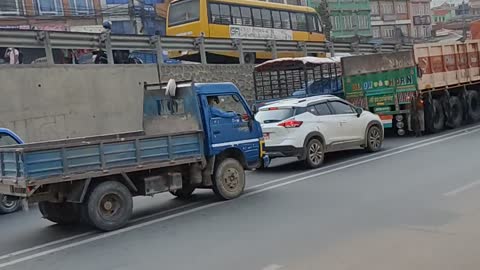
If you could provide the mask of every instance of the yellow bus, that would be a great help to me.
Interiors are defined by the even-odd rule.
[[[179,36],[194,37],[219,38],[260,39],[302,41],[312,41],[321,42],[326,40],[322,30],[319,17],[314,8],[251,0],[177,0],[170,3],[167,16],[167,36]],[[208,52],[208,62],[238,62],[239,53],[234,52]],[[272,54],[265,52],[249,52],[243,56],[246,63],[253,63],[271,59]],[[191,61],[199,61],[199,52],[174,51],[168,53],[171,58],[181,59]],[[303,55],[299,53],[278,53],[278,57],[297,57]]]

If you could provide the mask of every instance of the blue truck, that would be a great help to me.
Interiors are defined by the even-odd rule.
[[[145,84],[143,97],[144,111],[142,131],[19,145],[14,147],[0,147],[0,194],[21,198],[31,202],[38,202],[43,217],[55,223],[62,224],[84,223],[105,231],[114,230],[126,225],[132,214],[132,196],[150,196],[164,191],[183,199],[188,199],[196,188],[212,189],[220,199],[227,200],[240,196],[245,188],[245,170],[255,168],[269,159],[263,153],[264,145],[260,124],[254,120],[253,114],[236,86],[231,83],[206,83],[180,82],[176,84],[172,81],[167,84]],[[223,114],[219,116],[218,112],[223,110]]]
[[[19,199],[14,197],[7,196],[0,193],[0,214],[7,214],[15,212],[21,208],[21,203]],[[11,146],[20,144],[24,143],[22,139],[16,134],[12,131],[8,129],[4,128],[0,128],[0,146]]]

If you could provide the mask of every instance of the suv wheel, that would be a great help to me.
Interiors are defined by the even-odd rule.
[[[320,167],[323,163],[324,159],[324,147],[322,143],[322,142],[317,139],[311,139],[308,143],[305,149],[306,158],[305,160],[305,164],[307,167],[312,169]]]

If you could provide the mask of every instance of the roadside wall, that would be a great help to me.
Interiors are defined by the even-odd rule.
[[[28,142],[51,140],[142,130],[143,104],[143,84],[158,82],[157,70],[155,65],[72,65],[38,66],[22,65],[13,67],[6,65],[0,68],[0,127],[10,128]],[[237,84],[247,99],[251,100],[253,96],[252,66],[244,65],[180,65],[162,67],[162,80],[173,78],[181,80],[193,79],[198,82],[207,82],[230,81]]]

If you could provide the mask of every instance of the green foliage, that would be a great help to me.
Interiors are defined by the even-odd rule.
[[[330,20],[330,14],[327,0],[321,0],[320,4],[316,8],[316,10],[319,15],[322,22],[323,30],[327,40],[330,40],[330,35],[332,28],[332,24]]]

